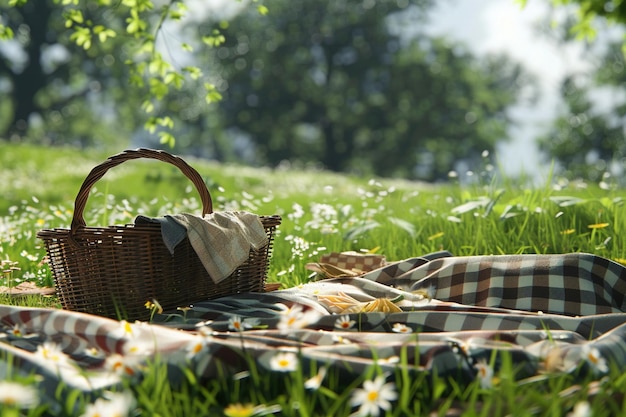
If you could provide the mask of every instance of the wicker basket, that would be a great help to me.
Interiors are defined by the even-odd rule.
[[[187,238],[177,245],[172,256],[163,242],[159,224],[90,227],[86,226],[83,214],[91,188],[109,169],[129,160],[143,158],[154,159],[169,163],[180,169],[194,184],[201,198],[204,215],[212,212],[212,201],[202,177],[182,159],[162,151],[148,149],[126,150],[111,157],[93,169],[84,181],[76,198],[74,213],[70,229],[43,229],[36,235],[44,242],[55,283],[56,291],[63,308],[104,316],[132,320],[143,320],[149,318],[150,312],[145,305],[148,300],[156,299],[166,310],[186,306],[198,301],[243,292],[255,292],[264,291],[266,276],[271,255],[274,232],[281,222],[280,216],[259,216],[268,237],[268,245],[258,250],[252,250],[247,261],[225,280],[215,284],[206,271]]]

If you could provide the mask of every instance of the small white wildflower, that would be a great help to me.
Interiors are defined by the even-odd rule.
[[[252,322],[256,320],[244,320],[241,316],[237,315],[232,315],[229,320],[229,329],[235,331],[239,332],[243,332],[244,330],[253,328],[256,323]],[[258,323],[258,320],[255,321]]]
[[[492,387],[493,379],[493,368],[483,359],[479,360],[474,366],[477,371],[477,378],[479,379],[481,387],[484,389],[488,389]]]
[[[111,416],[118,417],[127,416],[134,407],[135,405],[135,400],[130,392],[115,393],[107,392],[103,398],[98,398],[94,403],[87,405],[84,412],[80,417],[96,417]]]
[[[104,368],[108,371],[114,374],[121,376],[134,376],[137,372],[141,365],[141,361],[138,357],[130,356],[124,356],[116,353],[111,355],[106,358],[104,364]]]
[[[273,356],[270,361],[270,368],[273,370],[283,372],[291,372],[296,370],[298,363],[298,359],[295,353],[291,352],[280,352]]]
[[[356,389],[353,393],[351,400],[351,406],[359,406],[358,411],[353,415],[362,417],[369,416],[378,416],[381,410],[387,411],[391,409],[391,402],[397,398],[396,386],[392,383],[385,383],[386,379],[384,375],[380,375],[373,380],[366,380],[363,384],[363,388]]]
[[[297,304],[290,308],[283,305],[283,310],[277,327],[282,333],[286,333],[292,330],[297,330],[302,329],[318,320],[321,314],[314,310],[310,310],[304,313],[302,305]]]
[[[198,336],[193,339],[187,344],[186,349],[187,354],[186,355],[187,359],[191,359],[207,348],[208,344],[208,339],[202,336]]]
[[[125,320],[122,320],[119,322],[119,326],[114,333],[115,336],[123,338],[133,337],[135,334],[134,329],[134,325]]]
[[[32,408],[38,405],[39,401],[39,395],[36,389],[31,386],[27,386],[16,382],[6,381],[0,381],[0,405],[21,408]]]
[[[68,363],[70,359],[68,355],[63,352],[59,345],[49,342],[45,342],[42,344],[37,346],[36,355],[53,362],[57,365],[62,365]]]
[[[404,324],[402,323],[395,323],[393,326],[392,331],[398,333],[403,333],[405,334],[412,333],[412,329]]]
[[[320,367],[317,374],[307,380],[304,384],[305,388],[311,390],[315,390],[319,389],[326,375],[327,369],[326,367]]]
[[[606,361],[597,348],[591,347],[586,343],[582,348],[582,354],[584,359],[595,369],[603,373],[608,373],[609,369]]]
[[[344,315],[339,318],[335,321],[334,327],[338,329],[345,330],[347,330],[353,328],[356,322],[354,320],[350,320],[350,318],[348,315]]]
[[[11,330],[11,334],[15,337],[23,337],[24,334],[23,327],[16,323]]]

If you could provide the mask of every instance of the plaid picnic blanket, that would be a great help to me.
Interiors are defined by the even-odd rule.
[[[180,367],[191,367],[200,380],[246,371],[250,362],[241,354],[243,348],[262,367],[271,369],[271,358],[281,352],[298,351],[303,365],[331,366],[346,379],[362,374],[375,363],[392,377],[401,356],[405,354],[407,373],[435,373],[441,378],[453,377],[459,383],[472,381],[477,375],[476,364],[506,350],[520,371],[519,378],[550,372],[606,374],[611,363],[626,366],[626,268],[618,263],[592,254],[475,256],[457,257],[444,253],[389,263],[361,275],[320,280],[273,292],[239,294],[198,303],[189,308],[155,315],[153,323],[132,323],[61,310],[0,306],[2,361],[14,360],[13,372],[42,374],[41,395],[52,401],[58,382],[89,392],[118,384],[123,375],[141,375],[141,364],[156,354],[168,364],[173,385],[180,381]]]

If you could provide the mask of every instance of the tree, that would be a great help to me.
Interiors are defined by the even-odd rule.
[[[509,123],[507,108],[515,102],[524,74],[519,67],[503,57],[475,58],[461,46],[430,39],[419,32],[409,37],[400,29],[418,26],[425,21],[431,2],[426,0],[361,2],[329,0],[275,0],[268,3],[270,14],[262,20],[245,12],[232,19],[224,32],[227,42],[215,51],[211,67],[220,68],[221,83],[229,85],[220,105],[223,127],[252,147],[257,162],[275,166],[286,160],[322,163],[326,169],[433,180],[444,178],[457,160],[479,159],[483,150],[493,150],[497,141],[506,140],[506,129]]]
[[[622,158],[626,157],[626,142],[624,134],[623,114],[624,106],[602,113],[595,109],[592,102],[589,98],[589,87],[583,82],[570,75],[562,84],[562,95],[566,104],[566,109],[553,123],[548,133],[538,139],[539,147],[561,165],[560,170],[569,178],[579,177],[594,181],[600,181],[604,174],[616,166],[625,164]]]
[[[552,159],[559,163],[557,169],[569,177],[580,177],[594,181],[600,180],[606,172],[622,173],[626,167],[626,101],[618,97],[626,92],[626,62],[624,58],[626,38],[622,42],[612,42],[607,45],[588,44],[586,54],[594,66],[589,74],[570,73],[562,82],[561,95],[566,106],[544,135],[538,138],[539,147]],[[610,27],[612,36],[617,32],[615,26],[622,26],[621,35],[626,36],[623,28],[626,23],[626,3],[586,0],[562,0],[552,2],[557,5],[573,7],[577,13],[574,18],[570,15],[563,19],[557,27],[561,27],[557,41],[562,43],[593,40],[600,33],[607,39]],[[602,104],[591,98],[600,91],[605,92]]]
[[[183,1],[170,0],[157,7],[151,0],[40,0],[11,0],[0,8],[0,37],[6,41],[0,48],[0,79],[8,80],[10,101],[3,104],[4,126],[0,126],[0,138],[20,138],[33,129],[32,120],[39,118],[47,135],[58,135],[49,139],[53,142],[63,142],[65,137],[83,136],[90,144],[94,139],[94,127],[100,125],[104,135],[108,131],[111,138],[122,131],[127,133],[144,120],[147,131],[158,134],[163,142],[173,143],[173,137],[170,131],[174,120],[163,111],[162,100],[188,82],[204,78],[200,69],[194,65],[177,67],[164,57],[158,45],[159,36],[163,37],[161,30],[166,22],[181,20],[187,10]],[[219,100],[220,96],[212,83],[205,81],[202,86],[206,103]],[[219,45],[222,38],[218,31],[202,36],[205,46]],[[179,50],[190,52],[193,48],[189,43],[179,42]],[[11,50],[21,57],[17,62],[11,54]]]

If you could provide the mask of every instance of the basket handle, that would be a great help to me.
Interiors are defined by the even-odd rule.
[[[126,150],[118,154],[112,156],[98,166],[94,167],[84,181],[76,197],[73,217],[71,225],[71,235],[75,235],[77,228],[86,226],[83,214],[90,191],[93,186],[109,169],[129,160],[143,158],[154,159],[169,163],[179,168],[182,173],[190,179],[195,186],[200,196],[203,205],[202,216],[212,213],[212,202],[211,197],[205,183],[199,173],[179,157],[168,153],[164,151],[144,148],[139,148],[134,150]]]

